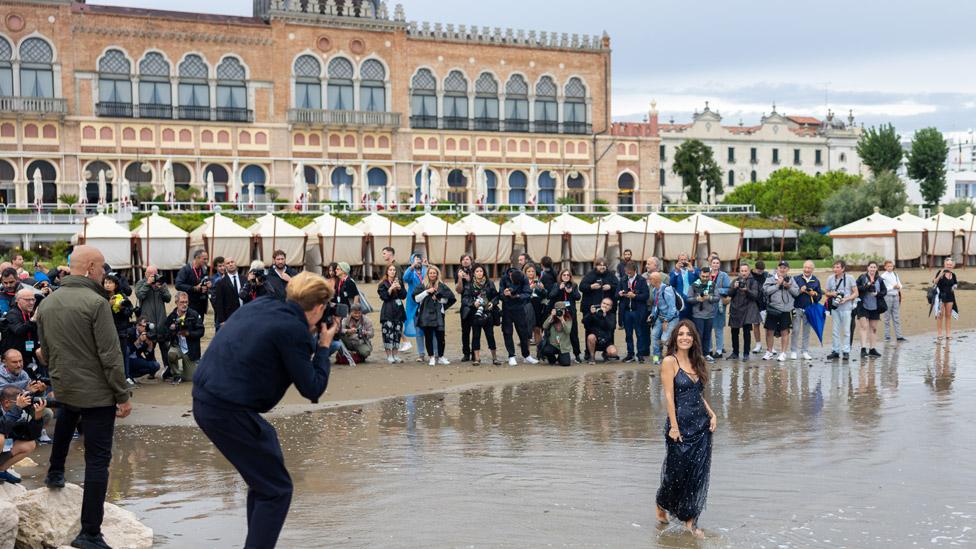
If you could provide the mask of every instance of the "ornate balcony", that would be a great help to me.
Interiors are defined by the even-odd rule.
[[[62,98],[34,97],[8,96],[2,96],[0,99],[0,112],[27,113],[34,114],[64,116],[67,112],[66,100]]]
[[[253,112],[250,110],[245,108],[225,107],[216,107],[215,112],[217,121],[240,122],[253,122]]]
[[[288,123],[313,126],[361,127],[374,127],[395,129],[400,127],[401,113],[391,112],[382,112],[314,109],[299,109],[289,109],[288,116]]]
[[[575,122],[533,121],[521,119],[502,120],[490,118],[468,118],[423,116],[416,115],[410,117],[410,126],[414,129],[468,130],[479,131],[497,131],[517,133],[564,134],[573,134],[580,135],[592,133],[592,127],[589,123]]]
[[[98,116],[103,117],[130,118],[133,116],[133,107],[132,103],[114,102],[100,102],[96,104],[96,111]]]
[[[211,108],[204,106],[188,106],[180,105],[178,108],[178,118],[182,120],[211,120]]]
[[[172,119],[173,115],[173,110],[171,105],[165,104],[140,104],[138,108],[140,118],[161,119]]]

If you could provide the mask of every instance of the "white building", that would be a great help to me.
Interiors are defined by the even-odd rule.
[[[658,125],[656,109],[650,112],[651,125],[657,125],[660,137],[660,180],[664,201],[677,202],[684,198],[680,178],[672,172],[674,154],[678,146],[690,139],[698,139],[711,147],[716,161],[723,171],[723,184],[726,192],[745,182],[763,180],[776,170],[788,167],[813,175],[829,171],[840,171],[853,174],[862,174],[866,170],[857,154],[856,145],[862,130],[854,125],[853,113],[849,115],[846,124],[829,111],[825,121],[809,116],[784,115],[777,112],[774,104],[771,114],[763,116],[759,125],[746,127],[741,122],[734,126],[722,125],[722,118],[718,112],[711,110],[706,102],[704,111],[694,113],[692,122],[685,124],[667,123]]]

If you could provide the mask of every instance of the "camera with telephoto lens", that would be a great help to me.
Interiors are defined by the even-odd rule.
[[[263,269],[253,269],[249,271],[249,274],[254,276],[254,284],[259,286],[263,284],[266,280],[267,276],[267,272]]]
[[[349,315],[349,306],[345,304],[336,304],[328,303],[319,324],[324,323],[331,325],[335,322],[340,322]]]
[[[844,297],[843,293],[838,292],[836,296],[834,296],[831,300],[831,304],[832,308],[839,308]]]
[[[479,320],[483,320],[487,318],[486,304],[486,300],[482,297],[477,297],[474,303],[475,311],[475,318]]]

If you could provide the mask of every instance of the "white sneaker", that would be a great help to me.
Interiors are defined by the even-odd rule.
[[[22,478],[20,474],[15,471],[12,467],[11,467],[6,470],[7,474],[8,473],[12,476],[17,479],[21,479]]]
[[[444,357],[440,357],[437,362],[442,365],[449,365],[450,363],[450,361]]]
[[[412,348],[412,344],[408,341],[404,341],[401,345],[399,349],[399,352],[404,352],[408,351]]]
[[[772,359],[775,355],[772,351],[768,351],[763,355],[762,360],[768,360]]]
[[[784,352],[785,353],[780,353],[777,359],[777,361],[781,362],[785,362],[786,358],[786,353]]]
[[[433,357],[431,357],[428,362],[429,366],[435,366],[436,364],[436,359]]]
[[[809,361],[814,359],[812,357],[808,352],[803,352],[802,355],[803,360]]]
[[[530,355],[530,356],[524,358],[524,362],[528,363],[529,364],[538,364],[539,360],[534,357]]]
[[[392,356],[388,356],[387,358],[387,362],[391,364],[395,363],[396,361],[396,359]]]
[[[38,442],[42,444],[48,444],[53,443],[53,441],[49,436],[46,431],[46,429],[42,429],[41,434],[42,435],[38,438]]]
[[[514,356],[509,358],[508,363],[509,366],[517,366],[517,360]]]
[[[795,352],[791,352],[790,357],[791,360],[797,360],[797,353]]]
[[[754,353],[758,353],[762,351],[762,344],[758,342],[752,352]]]

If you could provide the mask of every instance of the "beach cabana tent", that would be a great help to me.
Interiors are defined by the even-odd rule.
[[[923,230],[919,227],[914,227],[882,214],[875,207],[875,212],[866,217],[830,231],[828,235],[832,238],[834,256],[847,256],[853,254],[861,254],[867,256],[877,255],[904,261],[911,261],[920,258],[922,254],[922,240]]]
[[[138,249],[143,267],[153,265],[162,270],[172,270],[181,268],[184,264],[188,254],[189,234],[174,224],[167,218],[156,213],[140,220],[140,225],[130,233],[138,242]]]
[[[679,253],[683,252],[689,253],[693,245],[693,239],[692,228],[683,233],[679,223],[655,213],[651,213],[640,220],[633,222],[637,230],[621,232],[620,237],[621,249],[631,249],[635,257],[642,261],[651,256],[659,255],[661,259],[670,260],[676,260]]]
[[[952,232],[948,254],[935,253],[935,255],[947,255],[951,254],[954,259],[961,259],[965,251],[965,238],[970,226],[965,224],[961,218],[952,217],[945,214],[941,206],[937,214],[925,220],[929,223],[930,231],[939,233],[939,241],[933,245],[940,250],[945,250],[942,240],[945,230],[951,230]]]
[[[323,214],[303,229],[307,236],[305,264],[307,268],[321,268],[333,262],[346,262],[353,266],[359,266],[363,264],[365,235],[363,231],[330,214]]]
[[[287,265],[295,267],[304,266],[307,236],[306,232],[275,216],[270,212],[258,218],[248,229],[255,238],[258,244],[259,257],[267,264],[271,264],[273,260],[273,254],[275,250],[281,250],[285,252]]]
[[[369,242],[367,249],[370,254],[369,259],[377,264],[382,258],[381,251],[383,247],[389,246],[394,248],[400,257],[408,258],[413,252],[415,237],[413,231],[394,222],[391,217],[385,217],[376,213],[372,213],[353,226],[364,232]],[[362,264],[366,262],[359,260]]]
[[[233,258],[240,266],[248,266],[251,261],[251,247],[252,235],[249,230],[239,225],[230,218],[219,213],[205,219],[202,225],[190,233],[190,251],[188,260],[192,258],[192,252],[201,247],[207,251],[210,256],[211,261],[216,257]]]
[[[677,222],[677,232],[674,234],[691,235],[694,242],[696,242],[696,256],[703,259],[714,252],[724,261],[737,261],[740,255],[742,237],[743,233],[741,229],[702,214],[698,213]],[[690,247],[684,250],[677,250],[673,252],[675,259],[678,253],[690,251]],[[695,234],[697,228],[697,238]]]
[[[973,241],[976,236],[976,215],[973,214],[971,208],[967,208],[965,214],[958,218],[963,228],[963,254],[966,266],[974,263],[970,258],[976,255],[976,245]]]
[[[472,243],[471,249],[475,262],[485,265],[490,265],[502,263],[508,263],[513,252],[514,238],[514,233],[503,224],[499,224],[476,214],[469,214],[461,219],[455,225],[465,231]]]
[[[430,264],[438,265],[455,264],[466,249],[467,231],[460,227],[448,223],[444,220],[429,213],[425,213],[406,227],[414,233],[417,240],[423,239],[426,249],[425,253]]]
[[[526,252],[533,258],[548,256],[552,258],[555,263],[563,260],[562,245],[562,234],[551,231],[551,225],[524,213],[520,213],[506,222],[503,226],[503,230],[509,230],[521,239],[525,247]]]
[[[104,214],[98,214],[85,220],[81,231],[72,237],[72,244],[86,244],[94,247],[101,251],[105,258],[105,262],[109,264],[113,269],[127,269],[132,267],[132,251],[130,231],[117,223],[115,219]]]
[[[602,231],[598,234],[596,225],[569,214],[565,213],[558,216],[551,221],[551,234],[561,235],[568,243],[569,260],[576,262],[591,262],[598,257],[604,257],[606,253],[607,237],[606,232]],[[531,257],[538,259],[537,255]]]
[[[951,254],[954,237],[954,232],[952,228],[936,227],[935,223],[931,221],[910,213],[909,207],[906,207],[904,212],[893,219],[901,223],[906,227],[914,231],[922,232],[925,236],[923,240],[924,248],[920,255],[933,256],[945,256]]]

